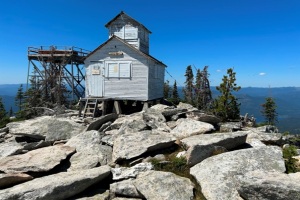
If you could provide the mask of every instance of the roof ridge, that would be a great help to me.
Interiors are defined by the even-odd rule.
[[[111,20],[107,23],[105,25],[106,28],[118,18],[122,15],[126,15],[127,17],[131,19],[144,28],[150,33],[153,33],[141,23],[135,19],[133,18],[123,11],[122,11]]]
[[[87,55],[86,59],[104,46],[110,41],[115,38],[116,39],[123,43],[130,48],[135,51],[142,55],[147,57],[167,67],[167,65],[163,63],[164,62],[158,60],[149,54],[147,54],[134,47],[121,38],[115,35],[114,35],[111,37],[105,42],[99,46],[93,51],[89,54]]]

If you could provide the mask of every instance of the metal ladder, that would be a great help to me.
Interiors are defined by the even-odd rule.
[[[83,118],[88,116],[93,117],[95,117],[96,110],[98,109],[98,100],[96,99],[87,99],[85,105],[83,112]]]

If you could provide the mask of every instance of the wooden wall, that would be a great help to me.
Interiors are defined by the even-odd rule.
[[[113,22],[112,22],[108,28],[109,30],[109,37],[111,37],[115,35],[123,39],[128,43],[134,46],[134,47],[147,54],[149,54],[149,31],[148,31],[142,26],[124,15]]]
[[[117,39],[114,38],[101,48],[88,57],[85,61],[86,71],[94,62],[104,60],[105,70],[107,70],[107,63],[112,62],[118,62],[125,61],[131,63],[131,78],[114,78],[106,77],[107,72],[103,73],[105,77],[103,77],[103,93],[105,98],[116,98],[130,100],[136,100],[145,101],[164,97],[163,96],[164,74],[164,65],[157,63],[153,60],[139,53],[126,45]],[[112,52],[123,52],[123,56],[110,56],[109,53]],[[91,78],[92,74],[86,77],[86,81]],[[89,91],[86,92],[86,97],[90,96],[89,95]],[[99,87],[88,87],[97,89]],[[97,84],[96,82],[93,84]]]
[[[149,80],[148,89],[149,93],[148,98],[151,99],[155,99],[162,98],[163,96],[164,83],[165,67],[164,65],[152,62],[151,65],[150,67],[149,65]]]

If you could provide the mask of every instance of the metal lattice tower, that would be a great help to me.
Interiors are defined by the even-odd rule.
[[[35,84],[35,87],[42,87],[42,90],[50,94],[60,92],[57,89],[58,85],[64,84],[71,93],[71,99],[74,100],[79,99],[84,96],[85,90],[84,84],[85,78],[84,73],[81,71],[84,67],[84,60],[90,51],[85,50],[81,48],[73,47],[42,46],[38,47],[28,47],[28,58],[29,62],[28,65],[27,88],[29,79],[34,80],[31,84]]]

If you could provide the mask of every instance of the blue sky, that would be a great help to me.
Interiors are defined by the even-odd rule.
[[[300,0],[294,0],[171,0],[153,0],[149,1],[133,0],[50,0],[39,1],[35,0],[0,0],[0,84],[22,83],[26,82],[28,62],[27,57],[27,46],[55,45],[76,46],[89,50],[93,50],[108,39],[108,32],[104,25],[123,10],[130,16],[134,18],[152,31],[150,38],[150,54],[159,60],[163,61],[168,66],[167,70],[172,77],[166,73],[166,77],[172,84],[176,78],[179,86],[183,86],[185,79],[184,74],[187,66],[191,65],[201,69],[207,64],[210,75],[211,86],[219,85],[228,68],[234,67],[236,74],[237,84],[243,87],[273,87],[300,86]]]

